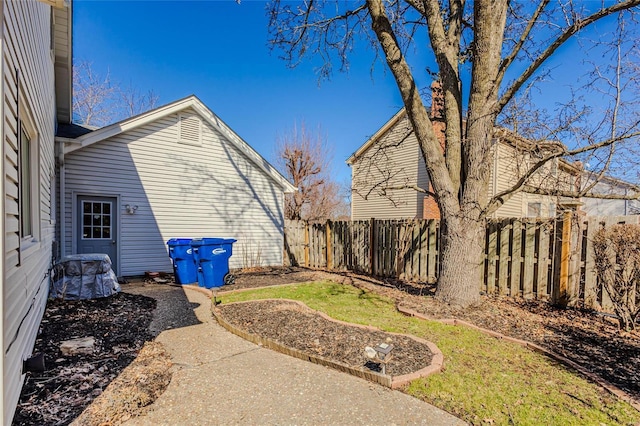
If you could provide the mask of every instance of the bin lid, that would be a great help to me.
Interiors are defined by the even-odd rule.
[[[229,244],[238,241],[234,239],[222,238],[218,238],[206,237],[204,238],[199,238],[191,240],[191,245],[195,246],[210,245]]]
[[[190,245],[192,239],[186,238],[172,238],[167,241],[167,245],[171,246],[182,245]]]
[[[224,244],[225,242],[226,241],[222,238],[218,238],[206,237],[205,238],[201,238],[193,239],[191,243],[193,245],[199,246],[204,245],[220,244]]]

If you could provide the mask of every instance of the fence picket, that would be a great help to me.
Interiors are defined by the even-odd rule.
[[[487,265],[487,294],[493,294],[496,290],[496,283],[497,251],[498,227],[496,221],[490,221],[488,228],[489,229],[487,257],[488,260]]]
[[[530,299],[534,297],[534,279],[535,251],[536,229],[536,223],[530,219],[525,219],[523,223],[525,227],[524,267],[523,272],[523,297],[526,299]]]
[[[427,280],[432,281],[436,281],[437,269],[436,261],[437,251],[437,245],[438,231],[436,223],[436,220],[430,218],[428,226],[428,250],[427,254],[428,258],[427,267]]]
[[[499,237],[498,280],[498,294],[502,295],[506,295],[510,294],[508,283],[508,266],[510,258],[509,257],[509,237],[511,230],[511,223],[507,218],[498,223],[500,228]]]
[[[518,295],[522,295],[521,273],[522,257],[522,221],[516,218],[512,223],[512,228],[511,239],[512,245],[511,252],[510,275],[510,288],[512,296]]]
[[[546,222],[538,222],[539,232],[539,244],[537,260],[537,282],[534,289],[538,298],[545,298],[549,296],[548,290],[550,258],[552,254],[550,247],[552,243],[551,235],[553,228]]]

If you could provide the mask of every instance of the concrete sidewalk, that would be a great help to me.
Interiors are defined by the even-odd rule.
[[[226,331],[215,322],[210,312],[210,301],[204,294],[175,287],[144,286],[122,290],[155,297],[158,301],[157,315],[151,328],[161,331],[156,340],[164,344],[171,355],[175,366],[173,378],[168,388],[152,406],[147,415],[129,420],[126,425],[294,424],[299,425],[394,424],[460,425],[465,423],[443,411],[409,396],[343,373],[265,349],[248,342]],[[185,306],[194,308],[195,316],[189,316]],[[183,307],[176,310],[183,316],[177,318],[174,313],[179,302]]]

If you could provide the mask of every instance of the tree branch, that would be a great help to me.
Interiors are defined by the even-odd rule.
[[[550,189],[546,188],[541,188],[528,185],[524,185],[521,189],[525,192],[540,195],[557,196],[576,199],[581,198],[593,198],[611,200],[640,200],[640,188],[633,189],[634,194],[630,195],[616,194],[609,194],[590,192],[583,193],[580,191],[570,191],[553,188]]]
[[[504,58],[501,64],[497,78],[497,82],[496,87],[499,87],[507,70],[516,58],[522,47],[528,38],[533,28],[537,22],[540,16],[548,4],[550,0],[542,0],[539,4],[536,10],[529,20],[527,26],[521,35],[508,56]]]
[[[585,18],[576,21],[562,32],[529,66],[506,91],[499,100],[495,107],[495,112],[499,113],[524,84],[556,51],[561,46],[574,35],[584,28],[594,23],[603,18],[620,11],[627,10],[636,6],[640,5],[640,0],[627,0],[603,9]]]

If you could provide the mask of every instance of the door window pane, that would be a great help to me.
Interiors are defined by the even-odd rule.
[[[112,207],[110,202],[90,201],[82,201],[83,223],[83,239],[111,239],[112,235],[112,224],[111,215]]]

